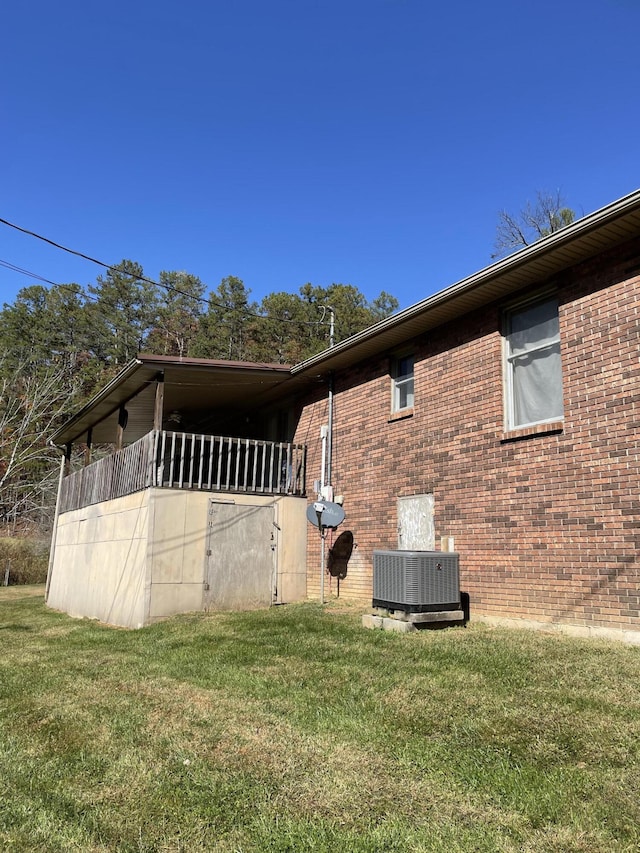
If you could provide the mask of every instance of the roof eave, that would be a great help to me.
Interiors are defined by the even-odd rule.
[[[319,369],[323,371],[346,366],[346,362],[355,363],[359,358],[357,351],[376,338],[380,339],[382,351],[386,346],[385,339],[395,337],[388,333],[402,329],[407,333],[402,336],[406,341],[421,331],[421,325],[416,321],[435,311],[439,307],[520,270],[536,262],[560,252],[563,248],[586,238],[590,233],[622,218],[626,215],[640,211],[640,189],[601,209],[469,276],[396,314],[386,318],[362,331],[292,367],[292,376]],[[611,238],[610,246],[622,241]],[[589,256],[589,252],[585,250],[583,260]],[[355,355],[349,360],[348,353]],[[460,314],[467,313],[465,308]]]
[[[95,395],[90,399],[88,403],[68,421],[59,428],[51,437],[49,441],[54,445],[59,445],[61,436],[73,430],[73,427],[80,422],[92,411],[111,395],[113,391],[137,371],[142,362],[137,358],[132,360]]]

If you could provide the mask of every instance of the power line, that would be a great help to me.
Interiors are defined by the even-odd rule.
[[[62,245],[48,238],[10,222],[0,217],[0,223],[27,235],[42,241],[60,250],[93,263],[111,272],[119,272],[129,275],[135,280],[142,281],[149,284],[217,308],[228,310],[228,306],[207,298],[196,296],[171,285],[153,280],[145,276],[128,273],[119,266],[110,265],[89,255]],[[265,314],[260,314],[244,309],[241,314],[259,319],[270,319],[279,322],[294,323],[298,325],[311,326],[323,325],[325,313],[320,321],[304,321],[291,318],[276,317]],[[4,264],[16,271],[32,277],[55,286],[70,286],[68,285],[56,285],[52,282],[35,274],[10,265]]]
[[[74,284],[62,284],[54,282],[31,271],[13,264],[7,261],[0,260],[0,266],[30,277],[50,285],[56,288],[69,290],[77,296],[82,297],[85,303],[90,302],[96,305],[100,304],[100,300],[85,291],[80,285]],[[302,325],[316,326],[322,324],[326,313],[323,306],[323,314],[321,319],[318,323],[314,323],[302,321],[288,320],[285,318],[272,318],[277,320],[280,319],[284,322],[297,322]],[[102,329],[93,318],[89,314],[89,327],[92,331],[100,333]],[[110,308],[114,309],[118,307],[109,300],[102,300],[104,305],[105,302]],[[270,315],[251,315],[264,319],[268,319]]]
[[[3,260],[0,260],[0,266],[10,270],[24,275],[53,286],[57,286],[55,282],[52,281],[34,273]]]
[[[97,299],[84,291],[83,288],[75,284],[60,284],[43,277],[33,272],[15,265],[4,260],[0,260],[0,266],[19,273],[57,288],[69,290],[76,295],[83,298],[87,302],[98,303]],[[93,315],[88,315],[88,321],[85,317],[85,322],[89,330],[100,333],[102,329],[93,317]],[[115,308],[112,304],[110,307]]]

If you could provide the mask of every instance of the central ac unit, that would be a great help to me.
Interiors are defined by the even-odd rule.
[[[418,613],[460,609],[459,561],[457,553],[434,551],[397,551],[374,551],[373,560],[373,606],[393,610]]]

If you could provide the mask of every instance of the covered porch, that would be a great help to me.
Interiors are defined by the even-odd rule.
[[[127,627],[139,627],[174,613],[203,609],[255,607],[306,598],[306,446],[291,441],[296,427],[295,382],[286,367],[142,355],[124,369],[51,438],[62,450],[60,480],[47,586],[47,604],[59,610]]]

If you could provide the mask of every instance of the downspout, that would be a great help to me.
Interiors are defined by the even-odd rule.
[[[328,425],[327,448],[326,453],[327,457],[326,464],[326,481],[330,487],[332,483],[332,458],[333,436],[334,408],[334,375],[333,371],[329,374],[328,383]],[[333,495],[330,499],[333,500]]]
[[[333,500],[333,489],[331,484],[332,476],[332,457],[333,435],[334,405],[334,374],[330,372],[328,380],[328,422],[326,439],[323,439],[322,452],[322,495],[323,499]],[[325,578],[325,544],[326,534],[324,529],[319,524],[321,535],[321,582],[320,603],[325,604],[324,582]],[[330,314],[330,328],[329,343],[330,347],[334,347],[335,317],[335,311],[331,306],[327,306]],[[326,495],[324,485],[328,487]]]
[[[332,484],[332,458],[334,414],[334,374],[331,370],[328,380],[328,429],[327,452],[327,474],[326,479],[329,486]],[[331,306],[327,306],[330,313],[330,326],[329,345],[331,349],[334,345],[335,325],[335,311]],[[330,499],[333,500],[333,494]]]

